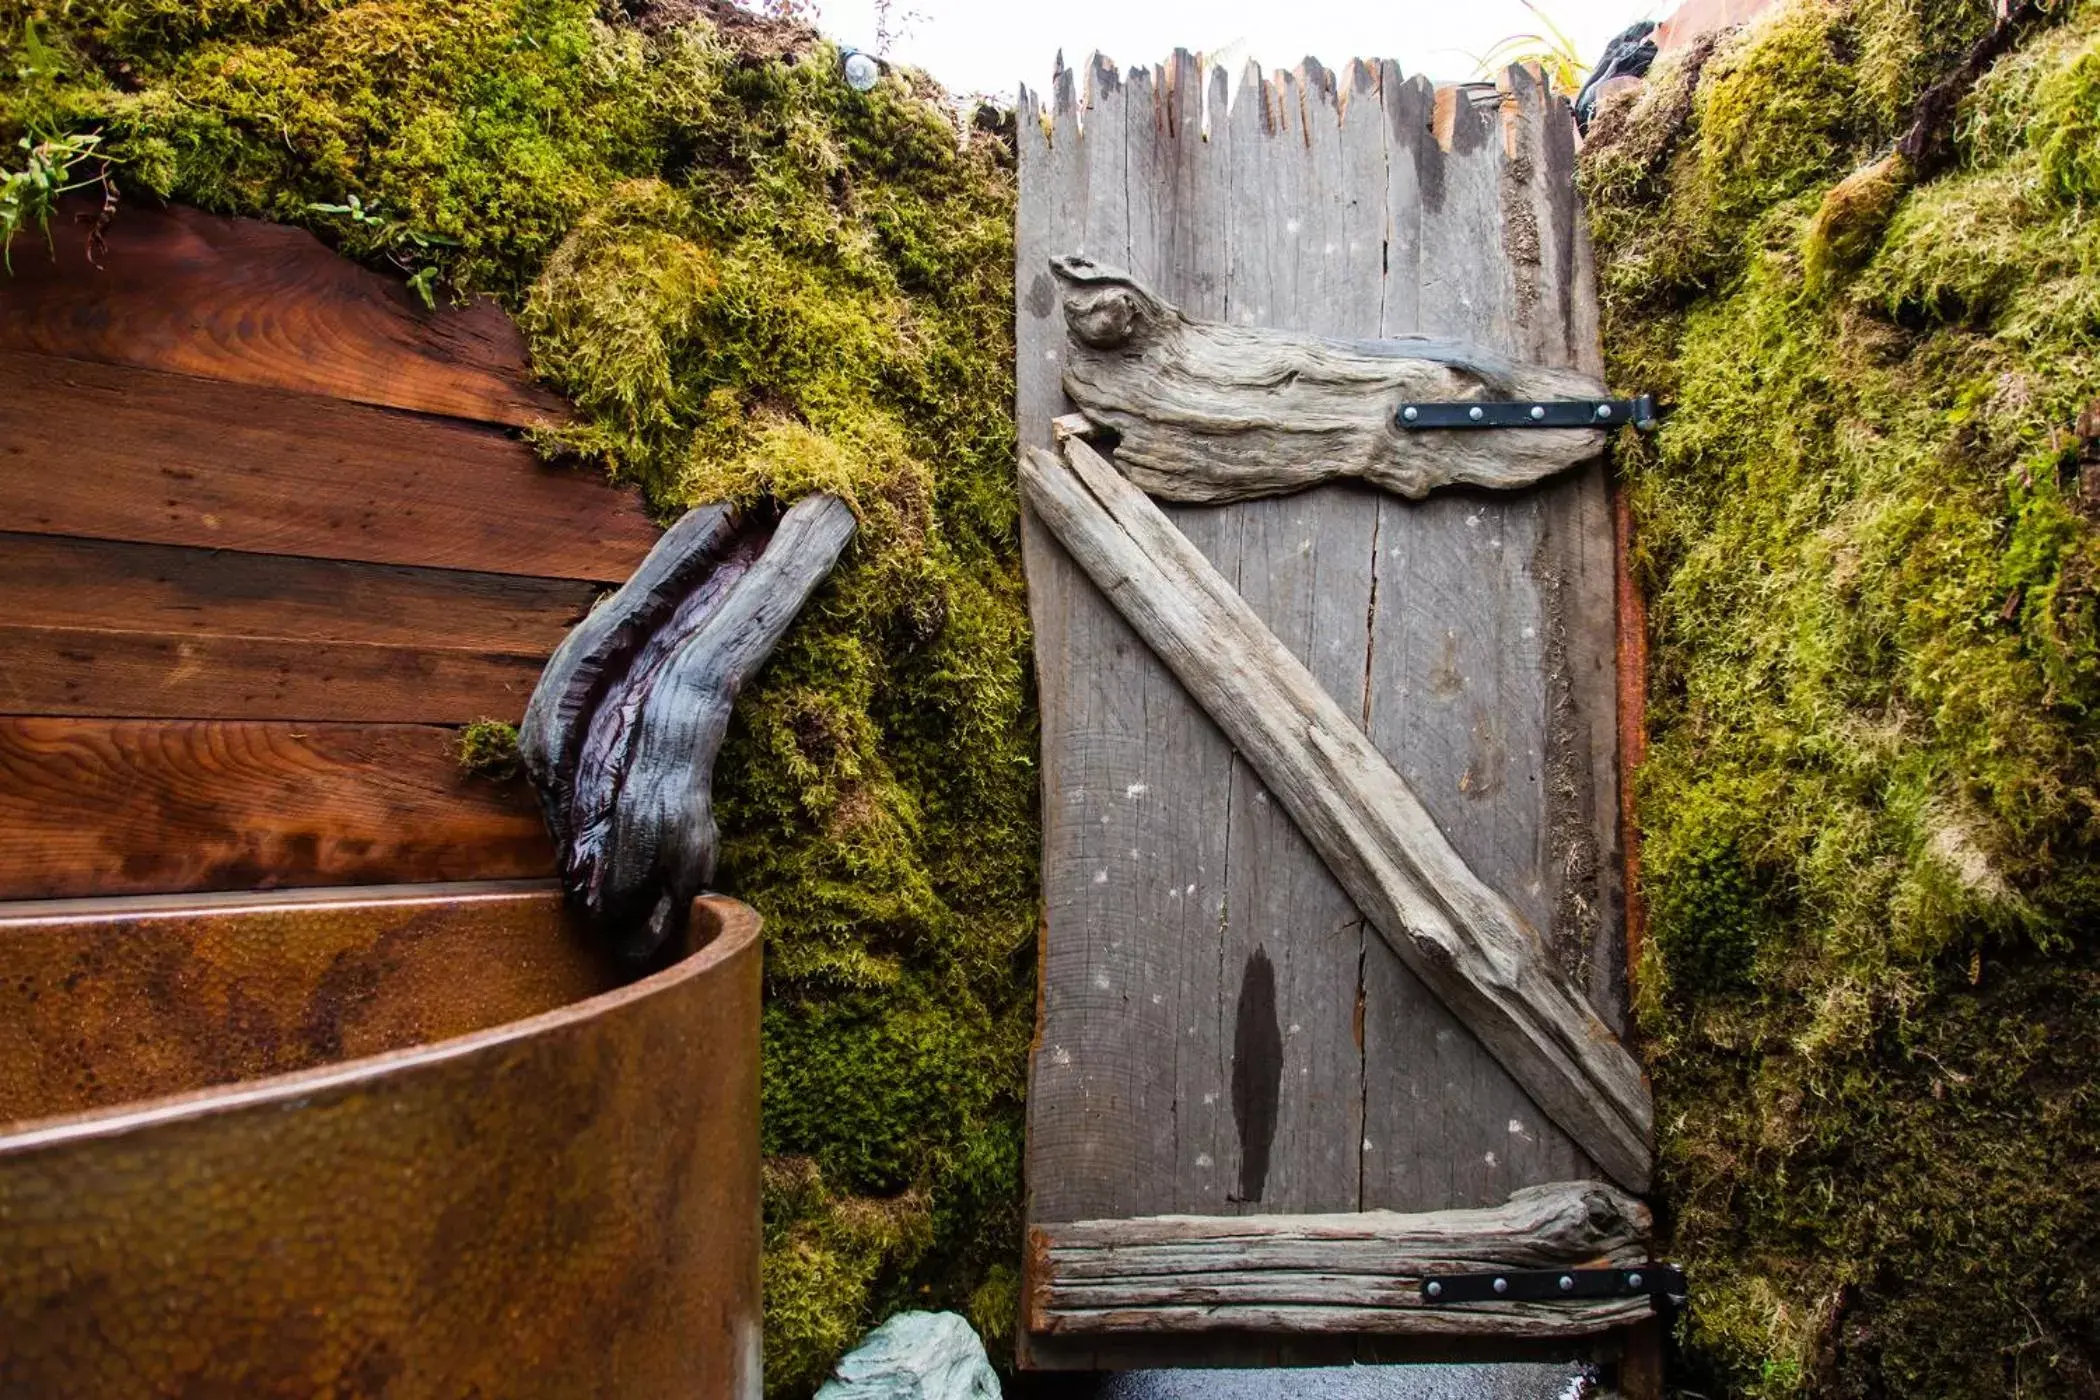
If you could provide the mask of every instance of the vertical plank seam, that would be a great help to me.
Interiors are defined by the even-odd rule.
[[[1241,759],[1235,746],[1228,753],[1225,788],[1225,809],[1218,916],[1215,927],[1218,969],[1214,1006],[1216,1030],[1215,1041],[1221,1055],[1227,1043],[1225,1002],[1233,865],[1232,827],[1235,814],[1234,795],[1238,784]],[[1224,233],[1228,251],[1220,306],[1227,324],[1231,323],[1242,244],[1237,235],[1238,223],[1229,218],[1224,221]],[[1243,586],[1244,532],[1242,513],[1234,512],[1233,586],[1237,589]],[[1224,190],[1222,204],[1232,209],[1237,191],[1230,148],[1221,172]],[[1231,125],[1231,100],[1229,86],[1226,119],[1229,133]],[[1238,100],[1248,100],[1249,95],[1243,80]]]
[[[1371,934],[1367,920],[1359,918],[1356,1001],[1351,1024],[1358,1063],[1358,1109],[1353,1150],[1356,1166],[1356,1201],[1359,1212],[1365,1208],[1368,1172],[1367,1157],[1370,1070],[1365,1025],[1368,1000],[1367,967]],[[1377,85],[1381,165],[1380,197],[1382,206],[1379,335],[1388,334],[1386,319],[1390,303],[1391,278],[1390,249],[1394,230],[1391,223],[1392,129],[1381,65]],[[1371,582],[1367,606],[1364,672],[1360,720],[1367,737],[1371,731],[1371,695],[1375,661],[1382,526],[1386,503],[1382,493],[1373,505],[1371,548]]]
[[[1235,792],[1245,764],[1236,745],[1229,752],[1225,788],[1225,810],[1223,854],[1224,866],[1216,930],[1219,970],[1215,1003],[1217,1018],[1217,1045],[1222,1056],[1233,1042],[1227,1035],[1225,988],[1229,986],[1227,958],[1230,945],[1230,922],[1233,863],[1232,827],[1235,814]],[[1244,583],[1246,513],[1235,510],[1232,518],[1233,546],[1233,584],[1237,591]],[[1230,1086],[1232,1066],[1229,1057],[1221,1067],[1225,1072],[1220,1084]],[[1238,1146],[1238,1121],[1235,1113],[1233,1141]],[[1260,781],[1250,773],[1249,781]]]

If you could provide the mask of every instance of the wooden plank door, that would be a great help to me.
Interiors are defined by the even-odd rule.
[[[1044,731],[1045,916],[1040,1024],[1029,1093],[1029,1271],[1022,1360],[1037,1367],[1253,1362],[1423,1353],[1365,1310],[1351,1322],[1286,1308],[1203,1324],[1200,1346],[1139,1305],[1084,1333],[1046,1315],[1057,1259],[1078,1258],[1104,1222],[1500,1209],[1522,1188],[1603,1176],[1454,1014],[1397,960],[1241,755],[1032,514],[1025,535]],[[1435,332],[1535,362],[1601,373],[1591,268],[1573,187],[1573,140],[1565,108],[1517,69],[1502,88],[1434,88],[1384,62],[1246,76],[1229,102],[1226,75],[1181,53],[1160,70],[1060,72],[1047,102],[1024,90],[1019,109],[1018,412],[1022,449],[1051,447],[1053,420],[1072,411],[1061,384],[1067,332],[1050,258],[1074,253],[1118,267],[1193,318],[1348,339]],[[1466,863],[1544,934],[1551,958],[1613,1031],[1625,1021],[1621,862],[1616,823],[1611,525],[1601,462],[1519,492],[1447,491],[1416,501],[1348,483],[1218,507],[1165,506],[1168,516],[1399,772]]]

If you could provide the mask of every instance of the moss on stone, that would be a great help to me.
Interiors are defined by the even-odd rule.
[[[767,1350],[766,1388],[769,1394],[809,1394],[828,1376],[833,1359],[859,1340],[868,1299],[886,1277],[895,1279],[910,1261],[924,1254],[931,1241],[929,1206],[923,1193],[907,1193],[885,1198],[838,1197],[828,1186],[818,1164],[806,1158],[773,1157],[765,1164],[763,1184]]]
[[[1918,185],[1881,165],[1917,97],[1989,23],[1988,8],[1937,0],[1796,0],[1699,63],[1689,99],[1668,72],[1584,154],[1612,374],[1621,389],[1661,389],[1676,407],[1659,436],[1622,444],[1652,622],[1651,756],[1637,783],[1650,921],[1638,1010],[1657,1097],[1666,1247],[1691,1267],[1698,1300],[1678,1334],[1687,1385],[1707,1395],[2085,1395],[2100,1385],[2100,1062],[2093,1058],[2100,872],[2100,652],[2094,625],[2096,482],[2081,482],[2069,428],[2100,379],[2100,212],[2084,194],[2100,4],[2069,3],[1989,73],[1961,110],[1956,168]]]
[[[903,70],[862,94],[843,83],[836,52],[804,31],[619,15],[585,0],[0,0],[0,134],[0,150],[27,134],[97,133],[126,198],[158,197],[309,226],[350,254],[418,278],[438,295],[496,294],[519,315],[537,367],[580,411],[539,443],[640,484],[665,514],[704,499],[790,498],[822,486],[851,500],[863,524],[855,545],[740,704],[716,771],[723,885],[765,914],[766,1352],[771,1394],[805,1393],[880,1314],[903,1303],[970,1308],[1001,1355],[1019,1243],[1020,1102],[1032,1000],[1036,882],[1035,740],[1012,462],[1011,155],[990,133],[960,124],[930,83]]]

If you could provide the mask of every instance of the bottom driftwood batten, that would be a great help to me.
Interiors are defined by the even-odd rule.
[[[1223,1217],[1173,1216],[1037,1225],[1030,1230],[1025,1322],[1030,1332],[1050,1336],[1259,1332],[1338,1336],[1377,1334],[1447,1337],[1575,1338],[1599,1333],[1653,1316],[1648,1298],[1430,1305],[1422,1298],[1422,1282],[1433,1275],[1511,1270],[1632,1266],[1645,1260],[1652,1218],[1640,1202],[1600,1182],[1570,1182],[1520,1189],[1501,1207],[1434,1212]]]

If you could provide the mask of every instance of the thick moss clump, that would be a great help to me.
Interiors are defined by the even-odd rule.
[[[816,36],[720,10],[715,22],[605,13],[583,0],[0,0],[0,149],[54,151],[79,180],[104,170],[124,193],[302,224],[438,297],[494,292],[518,312],[538,367],[581,411],[542,445],[640,484],[665,513],[702,500],[839,491],[861,515],[860,537],[741,704],[716,772],[725,851],[719,881],[766,915],[767,1363],[773,1394],[804,1393],[865,1327],[902,1302],[969,1309],[993,1339],[1010,1326],[1018,1237],[1020,1102],[1033,984],[1035,742],[1012,470],[1011,153],[992,131],[960,125],[928,83],[906,72],[856,94]],[[468,761],[500,755],[477,729]],[[27,231],[12,256],[41,255]]]
[[[518,727],[511,723],[484,717],[469,723],[459,731],[458,756],[461,769],[469,774],[493,780],[513,779],[523,774],[523,764],[518,745]]]
[[[2091,1395],[2100,1385],[2100,704],[2100,467],[2081,464],[2075,421],[2100,383],[2100,3],[2064,1],[1988,71],[1953,120],[1954,166],[1920,183],[1890,152],[1920,95],[1992,24],[1992,7],[1958,0],[1794,0],[1750,29],[1662,66],[1637,104],[1608,114],[1583,158],[1605,299],[1605,346],[1620,389],[1660,391],[1676,408],[1655,439],[1621,444],[1652,618],[1651,757],[1637,781],[1651,932],[1641,972],[1641,1027],[1658,1097],[1666,1247],[1690,1266],[1697,1298],[1678,1335],[1688,1388],[1711,1395]]]

